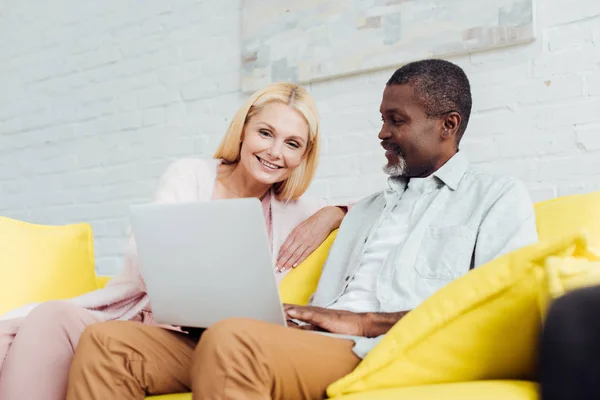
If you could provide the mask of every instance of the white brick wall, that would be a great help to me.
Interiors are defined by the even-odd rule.
[[[82,221],[92,222],[96,240],[97,268],[100,273],[115,273],[120,269],[128,204],[149,201],[157,178],[170,161],[185,156],[208,156],[213,152],[231,116],[246,95],[239,93],[239,50],[240,0],[52,0],[41,2],[7,0],[0,8],[0,214],[38,223],[59,224]],[[517,176],[525,182],[535,200],[600,189],[600,3],[596,0],[538,0],[538,39],[531,44],[452,58],[471,76],[475,112],[462,146],[473,162],[489,170]],[[325,141],[321,168],[310,192],[341,200],[358,198],[383,186],[382,155],[376,137],[380,125],[378,107],[383,86],[393,69],[309,85],[320,107]]]

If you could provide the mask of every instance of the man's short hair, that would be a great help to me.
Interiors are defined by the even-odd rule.
[[[462,118],[461,124],[456,134],[456,141],[458,145],[467,127],[472,107],[472,100],[469,81],[463,70],[458,66],[448,61],[437,59],[428,59],[407,64],[395,71],[392,77],[388,80],[387,85],[395,85],[410,84],[414,87],[416,99],[424,108],[428,118],[438,118],[452,111],[458,112]]]

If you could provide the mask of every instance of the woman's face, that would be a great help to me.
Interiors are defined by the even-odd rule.
[[[240,163],[254,179],[261,183],[270,185],[286,180],[296,167],[300,165],[306,153],[308,142],[309,127],[302,114],[287,105],[274,102],[264,106],[262,110],[253,116],[245,125],[240,157]]]

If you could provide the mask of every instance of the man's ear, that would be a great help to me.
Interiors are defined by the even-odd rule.
[[[462,121],[460,114],[456,112],[452,112],[447,114],[443,121],[443,125],[442,138],[447,139],[453,136],[456,136],[457,133]]]

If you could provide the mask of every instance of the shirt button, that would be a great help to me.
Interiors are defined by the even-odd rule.
[[[350,279],[350,276],[346,276],[345,280],[347,283]]]
[[[365,245],[367,243],[368,239],[369,238],[365,238],[364,241]]]

